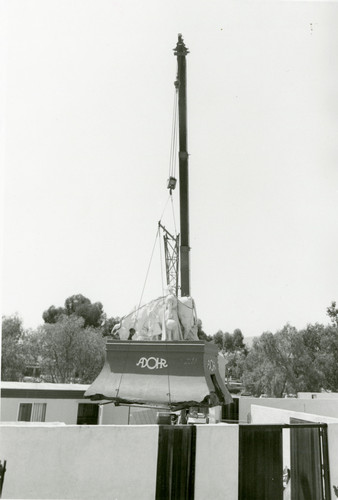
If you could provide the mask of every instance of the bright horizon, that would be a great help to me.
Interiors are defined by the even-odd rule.
[[[27,329],[43,324],[42,314],[50,305],[63,306],[66,298],[79,292],[94,302],[101,301],[108,317],[126,315],[139,303],[157,228],[166,201],[176,60],[173,53],[180,32],[190,52],[187,57],[188,140],[190,184],[191,292],[206,334],[241,329],[245,337],[259,336],[264,331],[277,331],[288,322],[300,329],[311,323],[330,323],[325,310],[338,296],[337,221],[338,197],[337,142],[338,123],[337,94],[338,83],[337,36],[338,3],[330,2],[256,2],[216,1],[211,5],[190,0],[159,5],[155,0],[132,1],[32,1],[14,0],[3,4],[2,97],[5,119],[1,124],[4,143],[3,202],[2,315],[20,314]],[[156,250],[144,297],[145,302],[162,295],[160,257]],[[169,203],[162,222],[170,231],[174,230]],[[176,224],[180,220],[175,189]]]

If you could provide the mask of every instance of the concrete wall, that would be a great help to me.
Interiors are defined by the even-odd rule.
[[[13,424],[0,426],[0,460],[8,460],[3,492],[3,499],[34,499],[129,500],[149,500],[155,498],[156,488],[158,445],[158,425],[140,426],[108,426],[73,426],[45,424]],[[196,434],[195,499],[238,500],[238,425],[217,424],[219,425],[196,425]],[[254,423],[283,423],[289,420],[290,416],[316,421],[323,421],[323,417],[255,405],[252,409],[252,416]],[[338,423],[333,423],[331,418],[327,417],[328,426],[331,485],[338,485]],[[290,452],[286,448],[285,457]]]
[[[220,425],[204,425],[197,426],[196,460],[195,483],[195,500],[205,500],[209,499],[216,500],[238,500],[238,425]]]
[[[0,426],[1,460],[7,459],[7,469],[3,491],[3,498],[10,499],[20,498],[31,499],[88,499],[113,500],[142,499],[147,500],[155,498],[158,436],[158,426],[50,426],[46,425]]]
[[[155,498],[157,473],[158,435],[159,429],[157,425],[141,426],[73,426],[45,424],[24,424],[0,425],[0,460],[8,460],[3,492],[3,499],[27,499],[136,500],[150,500]],[[238,425],[218,425],[197,425],[196,440],[195,500],[219,499],[238,500]]]
[[[265,406],[273,408],[278,408],[287,410],[331,417],[338,417],[338,399],[322,400],[324,399],[309,399],[287,398],[264,398],[242,397],[239,400],[239,422],[248,422],[250,418],[250,409],[251,405],[261,406]]]
[[[116,407],[112,404],[105,404],[100,407],[100,424],[103,425],[124,425],[122,424],[128,425],[130,417],[129,413],[130,411],[128,407]]]
[[[321,393],[316,392],[312,393],[308,392],[299,392],[298,394],[297,392],[297,397],[303,399],[338,399],[338,393],[336,393],[320,392]]]
[[[317,415],[313,414],[282,409],[265,407],[257,405],[251,405],[251,412],[252,424],[290,424],[290,418],[296,418],[304,420],[311,422],[326,423],[338,423],[338,418],[329,417],[321,415]]]
[[[330,472],[331,488],[332,500],[336,497],[333,490],[333,486],[338,486],[338,423],[328,423],[328,436],[329,450]]]

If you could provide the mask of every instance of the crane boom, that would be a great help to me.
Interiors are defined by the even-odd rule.
[[[181,285],[181,296],[190,296],[190,268],[189,225],[189,205],[188,190],[189,186],[187,140],[187,110],[186,87],[186,56],[189,52],[185,45],[181,34],[179,34],[177,44],[174,53],[177,57],[178,68],[177,75],[177,82],[174,83],[178,86],[179,126],[179,157],[180,211],[180,233],[181,237],[180,248],[180,263]]]

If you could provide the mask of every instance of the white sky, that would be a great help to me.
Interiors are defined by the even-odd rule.
[[[2,125],[4,170],[2,314],[20,313],[27,328],[42,324],[42,312],[51,305],[62,306],[66,297],[80,292],[94,302],[101,301],[108,316],[125,315],[139,302],[159,220],[168,196],[167,185],[176,63],[172,50],[181,31],[188,49],[188,124],[190,164],[191,288],[206,333],[241,328],[245,336],[260,335],[263,331],[280,329],[288,321],[300,329],[310,322],[329,322],[325,312],[331,300],[338,300],[337,217],[338,202],[337,165],[338,143],[338,3],[317,3],[178,0],[174,1],[140,0],[11,0],[3,3],[3,103],[6,117]],[[161,296],[160,257],[155,255],[144,296],[145,300]],[[169,209],[165,225],[173,230]]]

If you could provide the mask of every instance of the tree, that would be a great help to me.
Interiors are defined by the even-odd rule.
[[[219,350],[222,351],[224,347],[224,334],[222,330],[218,330],[214,336],[213,338],[213,342],[217,345]]]
[[[315,363],[317,369],[321,375],[321,385],[324,390],[334,391],[334,392],[338,391],[338,372],[337,368],[338,364],[338,334],[336,326],[326,326],[320,325],[321,329],[320,334],[320,343],[318,351],[316,354]]]
[[[83,304],[79,306],[76,310],[75,314],[83,318],[85,322],[84,325],[85,327],[90,326],[94,327],[98,327],[102,325],[104,316],[102,303],[98,302],[92,304]]]
[[[241,380],[243,375],[243,369],[246,357],[246,350],[238,351],[226,352],[224,356],[226,363],[226,376],[227,380]]]
[[[225,351],[229,352],[233,352],[235,347],[234,343],[234,339],[233,335],[228,332],[226,332],[223,334],[222,343],[222,347]]]
[[[220,352],[225,359],[226,367],[226,376],[227,380],[230,379],[240,380],[242,378],[243,372],[244,361],[247,354],[247,350],[244,341],[243,335],[240,329],[235,329],[232,335],[228,332],[223,333],[220,329],[214,336],[214,342],[218,347]]]
[[[41,340],[39,332],[40,327],[34,330],[26,330],[24,338],[22,344],[22,351],[25,361],[25,368],[29,368],[33,366],[38,369],[38,373],[40,372],[41,363],[42,359],[41,352]],[[27,375],[26,370],[25,371],[25,375]],[[39,373],[37,376],[39,378]]]
[[[52,305],[45,311],[44,311],[42,316],[45,323],[48,323],[53,324],[60,320],[60,319],[63,314],[67,314],[65,309],[61,307],[57,308],[53,305]]]
[[[235,329],[233,333],[232,338],[233,349],[239,351],[237,350],[241,350],[245,349],[244,338],[242,333],[240,329]]]
[[[228,332],[223,333],[220,329],[214,336],[214,342],[219,348],[223,353],[225,352],[246,351],[246,347],[244,343],[244,338],[242,333],[240,329],[235,329],[232,335]]]
[[[330,307],[327,308],[327,314],[330,318],[333,325],[333,326],[338,327],[338,309],[336,306],[336,302],[334,301],[332,301]]]
[[[223,331],[222,330],[218,330],[218,331],[214,336],[213,340],[216,345],[218,346],[219,350],[223,352],[223,353],[227,351],[231,352],[233,349],[233,339],[231,334],[227,332],[223,333]]]
[[[102,337],[101,333],[95,327],[86,327],[84,330],[81,341],[76,349],[75,362],[75,376],[81,383],[88,384],[93,382],[100,372],[104,363],[105,341]]]
[[[316,359],[317,355],[321,348],[321,339],[324,330],[324,326],[317,323],[313,325],[308,323],[306,329],[302,330],[301,333],[303,339],[304,345],[313,363]]]
[[[301,391],[319,391],[322,385],[322,378],[318,363],[314,361],[314,356],[316,341],[313,330],[308,330],[310,334],[307,338],[304,332],[299,332],[287,323],[282,330],[278,331],[274,335],[270,332],[263,333],[260,338],[255,340],[244,365],[244,372],[243,381],[246,389],[257,395],[265,393],[273,397],[282,397],[284,393],[295,393]],[[310,345],[314,348],[306,347]]]
[[[84,320],[84,326],[100,327],[104,322],[105,316],[103,310],[103,306],[101,302],[91,303],[90,299],[86,298],[81,294],[77,294],[71,296],[66,299],[64,308],[60,307],[57,308],[53,305],[48,308],[42,315],[45,323],[54,324],[62,320],[62,316],[65,315],[69,316],[74,315],[78,317],[82,317]]]
[[[82,306],[90,305],[91,303],[90,299],[89,299],[85,297],[81,294],[76,294],[69,297],[65,300],[65,308],[67,315],[69,315],[76,314],[78,309]]]
[[[22,379],[25,367],[22,345],[24,335],[24,331],[21,318],[16,314],[12,316],[2,316],[2,342],[1,365],[1,378],[5,381],[18,381]]]
[[[11,316],[2,316],[2,339],[9,339],[17,341],[24,335],[24,329],[22,323],[22,319],[17,315],[19,314],[15,314]]]
[[[77,316],[73,314],[69,316],[63,316],[56,324],[45,324],[38,330],[41,359],[41,367],[42,373],[50,377],[52,382],[61,383],[67,383],[76,381],[83,383],[91,383],[98,374],[103,366],[104,354],[104,340],[102,336],[101,328],[84,327],[85,322],[83,318]]]
[[[266,355],[264,347],[265,342],[269,342],[269,336],[273,334],[269,332],[264,332],[260,338],[256,338],[253,340],[253,344],[244,362],[242,381],[246,392],[249,392],[255,396],[265,393],[270,393],[270,387],[274,374],[274,368],[271,362]]]

